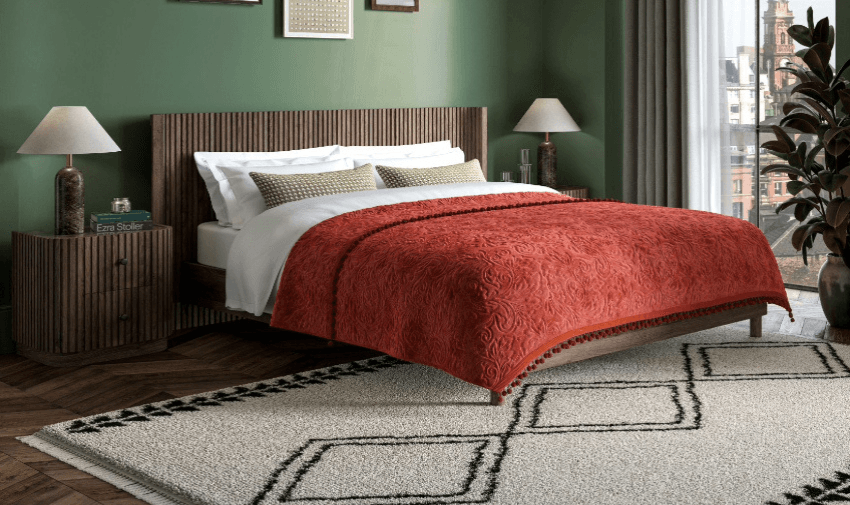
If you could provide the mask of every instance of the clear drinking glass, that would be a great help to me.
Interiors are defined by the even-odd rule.
[[[514,182],[514,172],[510,171],[503,171],[501,172],[502,178],[502,182]]]
[[[527,163],[519,165],[520,178],[520,183],[527,184],[531,184],[531,169],[532,165]]]
[[[523,165],[528,165],[530,162],[530,149],[521,149],[520,153],[521,163]]]

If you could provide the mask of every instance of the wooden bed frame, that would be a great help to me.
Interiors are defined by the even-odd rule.
[[[197,151],[280,151],[332,145],[395,145],[428,142],[450,139],[453,146],[462,148],[468,159],[478,158],[487,176],[487,108],[419,108],[414,109],[388,109],[166,114],[152,116],[152,189],[153,221],[173,227],[175,293],[179,303],[269,323],[270,315],[255,316],[246,312],[231,311],[225,308],[225,270],[197,263],[197,226],[215,219],[207,191],[194,163],[193,154]],[[584,343],[547,359],[538,370],[575,362],[669,338],[749,319],[751,337],[761,337],[761,317],[767,313],[767,304],[758,304],[638,330]],[[491,391],[491,404],[501,403],[499,394]]]

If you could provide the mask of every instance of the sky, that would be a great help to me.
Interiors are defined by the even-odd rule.
[[[721,0],[723,4],[726,31],[724,35],[726,42],[725,57],[737,57],[736,48],[740,46],[753,46],[755,39],[755,7],[753,1],[737,0]],[[811,6],[814,10],[815,24],[824,17],[829,17],[830,24],[835,25],[835,5],[838,0],[790,0],[789,4],[794,15],[794,24],[807,25],[807,9]],[[760,30],[763,30],[763,15],[767,5],[767,0],[759,0],[759,16]],[[834,52],[831,64],[835,65],[835,57]]]

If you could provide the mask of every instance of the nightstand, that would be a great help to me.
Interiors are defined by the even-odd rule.
[[[588,187],[578,186],[556,186],[554,189],[565,195],[576,198],[590,198],[590,192]]]
[[[173,328],[172,232],[170,226],[157,225],[151,230],[106,235],[89,232],[78,235],[58,235],[12,232],[12,296],[14,337],[19,354],[51,366],[77,366],[164,350]]]

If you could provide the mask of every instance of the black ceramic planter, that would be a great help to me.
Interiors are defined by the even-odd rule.
[[[843,329],[850,329],[850,270],[839,256],[830,253],[827,260],[820,269],[818,280],[818,289],[820,301],[828,322],[832,327]]]

